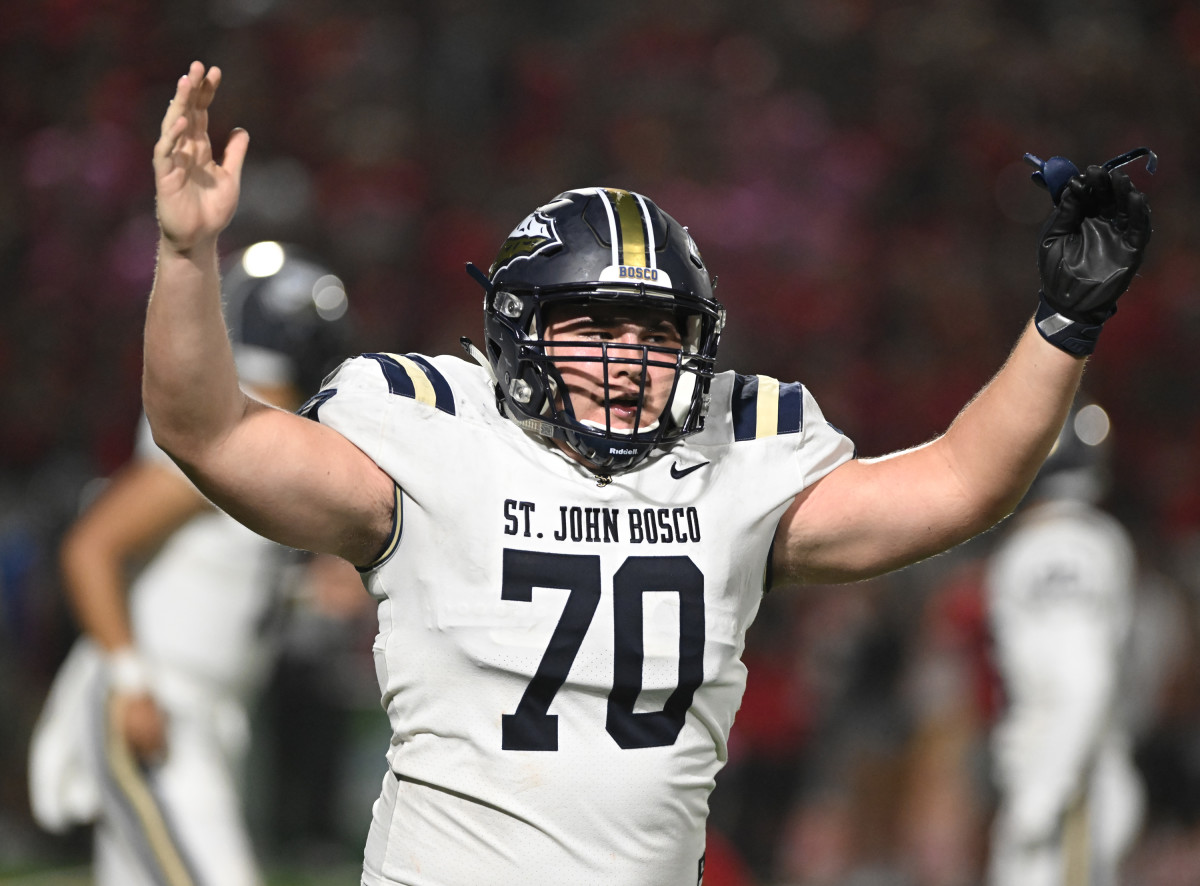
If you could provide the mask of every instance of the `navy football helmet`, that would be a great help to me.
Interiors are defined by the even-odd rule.
[[[486,275],[469,263],[468,270],[484,287],[485,354],[463,339],[464,347],[494,374],[501,411],[525,430],[565,442],[596,473],[609,475],[635,467],[656,448],[702,429],[709,404],[709,390],[726,310],[713,296],[714,284],[688,231],[641,194],[610,188],[568,190],[535,210],[508,236]],[[683,347],[608,345],[591,341],[570,344],[595,350],[595,356],[547,356],[545,310],[557,305],[593,305],[597,303],[641,311],[666,311],[676,320]],[[634,430],[615,428],[609,402],[604,404],[605,423],[578,420],[559,366],[570,361],[602,362],[605,390],[620,365],[660,366],[675,370],[674,382],[661,417],[645,425],[640,419],[645,400],[645,371],[641,372]]]
[[[316,390],[329,371],[350,354],[352,333],[344,284],[334,272],[293,245],[262,240],[236,253],[224,263],[222,285],[225,318],[235,350],[240,378],[251,384],[293,384],[304,397]]]

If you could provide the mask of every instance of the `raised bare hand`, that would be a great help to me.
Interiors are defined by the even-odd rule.
[[[213,240],[231,221],[238,205],[241,172],[249,141],[248,132],[236,128],[230,135],[221,165],[215,161],[208,132],[208,111],[221,79],[220,69],[214,66],[206,70],[201,62],[195,61],[177,84],[177,90],[162,121],[160,137],[154,148],[153,163],[155,172],[158,216],[164,246],[185,254],[199,244]]]

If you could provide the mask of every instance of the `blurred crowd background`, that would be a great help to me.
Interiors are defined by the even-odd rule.
[[[1200,457],[1200,294],[1197,290],[1200,7],[1185,0],[618,0],[578,4],[530,0],[6,0],[0,25],[0,875],[86,860],[85,836],[49,837],[30,823],[25,784],[26,742],[48,684],[75,633],[58,581],[55,547],[90,484],[129,458],[140,405],[141,328],[157,242],[149,156],[175,82],[195,57],[226,74],[211,120],[218,155],[232,126],[251,132],[240,211],[222,242],[226,253],[264,237],[301,243],[325,258],[344,278],[362,350],[452,352],[481,326],[479,290],[462,269],[468,259],[486,267],[504,236],[535,206],[567,188],[601,183],[642,191],[692,230],[731,313],[720,366],[804,381],[866,456],[921,442],[941,430],[1000,363],[1036,304],[1036,232],[1051,203],[1030,181],[1025,152],[1095,164],[1142,144],[1161,156],[1158,175],[1127,167],[1152,204],[1156,232],[1140,276],[1104,333],[1084,385],[1112,416],[1116,447],[1111,508],[1136,534],[1145,575],[1135,651],[1138,760],[1150,790],[1150,812],[1129,882],[1170,886],[1200,883]],[[986,736],[998,705],[978,575],[990,535],[878,582],[771,594],[748,642],[749,690],[713,801],[713,821],[761,884],[952,885],[978,882],[994,796],[987,781]],[[290,652],[260,715],[253,817],[268,859],[280,866],[357,865],[387,739],[369,658],[373,614],[353,605],[321,608],[298,596],[288,638]]]

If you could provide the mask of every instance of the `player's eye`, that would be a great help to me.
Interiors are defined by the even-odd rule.
[[[646,341],[653,344],[670,347],[681,347],[681,340],[677,331],[670,327],[660,327],[648,331],[645,337]]]

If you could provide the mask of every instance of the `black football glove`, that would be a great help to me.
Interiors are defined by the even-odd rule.
[[[1117,311],[1117,299],[1125,292],[1141,264],[1151,233],[1150,213],[1144,196],[1118,167],[1140,156],[1149,155],[1148,171],[1155,172],[1157,157],[1142,147],[1079,174],[1073,163],[1058,156],[1044,163],[1031,155],[1025,157],[1039,168],[1032,178],[1049,190],[1057,205],[1042,228],[1039,240],[1038,263],[1042,286],[1040,302],[1035,321],[1040,334],[1049,342],[1075,356],[1092,354],[1103,323]]]

